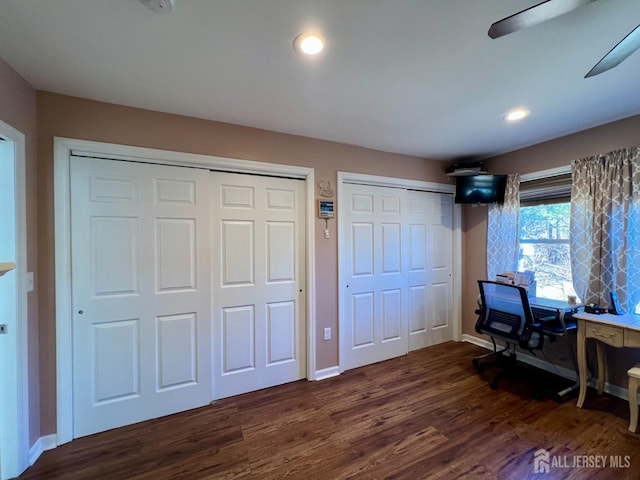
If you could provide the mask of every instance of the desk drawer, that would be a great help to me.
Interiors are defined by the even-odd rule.
[[[586,327],[586,338],[593,338],[612,346],[617,347],[622,347],[624,344],[624,331],[622,328],[618,328],[606,325],[591,323],[587,323]]]
[[[625,337],[624,346],[629,347],[640,347],[640,331],[634,330],[625,330]]]

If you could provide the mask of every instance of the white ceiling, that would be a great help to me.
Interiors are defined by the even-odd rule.
[[[172,14],[155,14],[136,0],[0,0],[0,56],[37,89],[345,143],[441,160],[492,156],[640,113],[640,51],[613,70],[586,80],[584,74],[640,21],[640,0],[600,0],[553,20],[493,41],[486,34],[491,23],[542,0],[177,0]],[[295,35],[312,28],[326,36],[327,49],[320,59],[301,59],[291,48]],[[526,106],[533,114],[519,124],[505,124],[501,115],[515,106]]]

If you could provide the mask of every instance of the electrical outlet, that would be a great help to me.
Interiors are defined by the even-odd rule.
[[[7,334],[7,328],[8,328],[7,324],[0,324],[0,334]]]
[[[325,329],[324,327],[324,340],[330,340],[331,338],[331,329],[330,327],[326,327]]]
[[[323,232],[325,240],[326,239],[330,239],[330,233],[329,229],[325,229]]]

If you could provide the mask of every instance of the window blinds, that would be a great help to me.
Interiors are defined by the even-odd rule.
[[[531,206],[543,204],[561,203],[570,201],[571,193],[571,173],[564,173],[564,174],[527,181],[520,182],[520,201],[522,206]]]

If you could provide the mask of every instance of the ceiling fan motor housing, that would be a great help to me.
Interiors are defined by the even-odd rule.
[[[143,4],[153,11],[157,13],[167,13],[172,11],[174,6],[174,0],[140,0]]]

